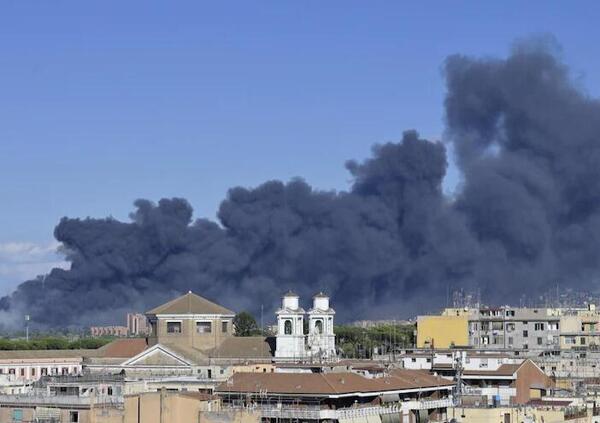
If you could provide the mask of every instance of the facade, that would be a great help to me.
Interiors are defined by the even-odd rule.
[[[336,357],[335,345],[334,322],[335,311],[330,306],[328,296],[321,292],[314,296],[312,307],[307,314],[299,303],[299,296],[291,291],[283,295],[281,308],[276,312],[277,318],[277,329],[275,358],[286,360],[302,360],[307,359],[328,360]],[[305,316],[308,316],[308,334],[304,330]]]
[[[186,294],[151,310],[146,313],[151,329],[149,340],[150,345],[158,344],[179,346],[201,350],[209,350],[219,347],[225,340],[234,336],[233,320],[235,316],[234,312],[195,294],[190,291]]]
[[[330,306],[328,296],[321,292],[313,297],[313,307],[308,311],[309,323],[309,330],[307,347],[314,357],[329,359],[336,356],[335,343],[335,338],[333,324],[335,312]]]
[[[128,335],[128,328],[124,326],[91,326],[90,329],[90,335],[96,337],[107,336],[124,337]]]
[[[283,295],[281,308],[276,311],[278,326],[276,341],[276,358],[281,358],[304,359],[306,355],[304,328],[304,322],[305,310],[299,306],[299,296],[291,291]]]
[[[468,327],[469,322],[467,316],[445,315],[440,316],[419,316],[417,320],[417,348],[449,348],[452,346],[465,346],[469,345]]]
[[[95,350],[29,350],[27,351],[0,351],[0,375],[5,375],[10,377],[13,381],[25,383],[33,382],[46,375],[71,375],[80,374],[82,370],[83,357],[87,354],[92,354],[96,352]]]
[[[478,349],[487,349],[491,350],[508,349],[520,350],[533,353],[549,350],[556,350],[560,349],[561,329],[561,320],[565,310],[552,308],[516,308],[507,306],[497,308],[445,309],[441,316],[420,316],[417,321],[417,331],[418,347],[448,348],[452,346],[468,346]]]

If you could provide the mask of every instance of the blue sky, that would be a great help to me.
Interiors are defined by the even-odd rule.
[[[600,6],[594,2],[505,2],[280,1],[255,2],[55,1],[40,2],[4,1],[0,7],[0,292],[60,261],[53,253],[52,231],[61,216],[126,218],[136,198],[186,197],[195,208],[197,217],[213,217],[228,188],[235,185],[254,186],[269,179],[301,176],[319,189],[347,189],[350,177],[343,167],[344,160],[366,158],[373,143],[398,140],[405,129],[417,129],[426,137],[442,139],[444,86],[440,68],[446,56],[455,53],[483,56],[505,56],[516,39],[551,33],[562,46],[564,59],[571,67],[575,78],[593,95],[600,94],[600,56],[598,52]],[[453,168],[445,186],[452,191],[458,176]]]

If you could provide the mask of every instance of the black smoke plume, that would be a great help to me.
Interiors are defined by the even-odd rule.
[[[452,145],[463,180],[455,196],[448,198],[441,189],[447,165],[446,145],[421,139],[415,131],[407,131],[400,142],[375,146],[371,159],[346,165],[354,180],[348,192],[327,192],[316,190],[300,179],[289,182],[269,181],[256,188],[232,188],[218,210],[219,224],[203,219],[192,221],[192,207],[183,199],[162,199],[156,205],[146,200],[136,200],[130,223],[109,219],[62,219],[55,230],[55,238],[62,243],[71,270],[53,269],[47,277],[23,282],[13,294],[0,300],[0,307],[13,315],[30,314],[39,325],[62,326],[121,321],[124,311],[143,310],[190,290],[233,308],[271,311],[278,304],[281,293],[290,287],[306,298],[322,289],[330,293],[341,320],[369,317],[405,317],[432,310],[446,302],[448,289],[477,287],[489,302],[501,303],[514,302],[520,295],[536,295],[554,285],[590,288],[596,284],[600,268],[600,104],[574,85],[567,69],[550,47],[523,43],[505,60],[477,59],[461,56],[449,57],[445,63],[447,142]]]

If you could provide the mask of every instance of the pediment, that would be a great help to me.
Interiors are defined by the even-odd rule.
[[[122,364],[125,366],[138,366],[142,367],[149,366],[170,366],[168,367],[177,366],[185,367],[191,365],[191,363],[182,357],[161,344],[157,344],[152,347],[133,357]]]

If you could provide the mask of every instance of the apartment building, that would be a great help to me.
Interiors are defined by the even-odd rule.
[[[466,346],[484,350],[513,349],[527,351],[542,351],[560,348],[561,322],[562,309],[548,308],[516,308],[507,306],[495,308],[445,309],[440,316],[420,316],[417,320],[417,346],[421,348],[444,348]]]
[[[474,309],[469,316],[469,345],[482,349],[515,349],[536,351],[554,349],[560,349],[560,310],[549,308],[521,308],[503,307],[501,308],[494,308]]]

